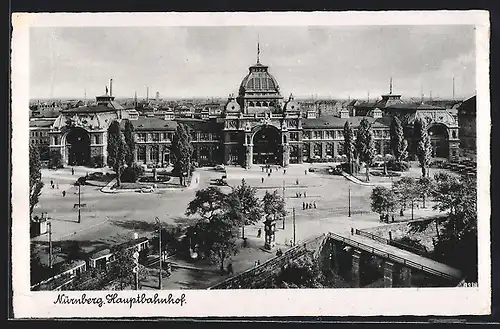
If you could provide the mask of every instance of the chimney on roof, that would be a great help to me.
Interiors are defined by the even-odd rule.
[[[109,92],[110,96],[113,96],[112,90],[114,89],[112,89],[113,85],[113,79],[110,79],[110,88]]]

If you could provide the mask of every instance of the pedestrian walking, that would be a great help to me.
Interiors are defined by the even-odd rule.
[[[286,169],[284,169],[283,173],[286,174]]]
[[[55,185],[54,184],[53,180],[50,181],[51,186]]]
[[[296,198],[299,198],[298,192],[296,192]]]
[[[72,175],[74,175],[74,168],[72,168]]]
[[[271,173],[268,173],[268,177],[270,177]]]
[[[310,201],[309,205],[309,209],[312,209],[312,203]]]
[[[316,210],[316,203],[317,202],[313,201],[313,206]]]
[[[296,179],[296,185],[299,185],[299,181],[300,180]]]
[[[62,194],[63,197],[65,197],[66,193],[66,191],[63,191]]]
[[[261,183],[265,182],[264,181],[264,177],[261,178]]]
[[[262,230],[263,229],[259,228],[257,234],[257,238],[260,238],[261,236]]]
[[[307,209],[306,208],[306,205],[304,201],[303,203],[303,210]]]
[[[307,175],[307,170],[304,170],[304,174]]]
[[[51,187],[53,190],[55,186],[54,185],[53,183],[51,186]]]
[[[234,274],[233,273],[233,268],[232,263],[229,263],[227,267],[227,270],[230,275]]]
[[[263,173],[264,171],[264,167],[261,167],[262,171]]]
[[[257,265],[258,267],[261,263],[260,260],[257,260]]]
[[[280,248],[279,247],[276,253],[277,258],[278,257],[282,256],[283,253],[282,252]]]
[[[271,167],[270,172],[271,174],[273,171]]]
[[[306,210],[309,209],[309,204],[307,203],[305,203],[305,208]]]
[[[308,197],[307,196],[305,191],[304,194],[304,198]]]

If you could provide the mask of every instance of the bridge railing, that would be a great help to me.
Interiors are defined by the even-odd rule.
[[[293,259],[302,255],[309,251],[310,251],[309,246],[324,238],[326,234],[320,234],[322,235],[312,237],[299,243],[291,248],[283,252],[282,256],[275,256],[259,265],[242,272],[231,277],[208,288],[209,290],[214,289],[221,289],[236,288],[237,283],[253,277],[264,269],[267,268],[272,268],[280,264],[283,259],[288,260]],[[266,271],[261,280],[265,279],[273,274],[272,271]],[[244,289],[249,287],[240,287]]]
[[[330,231],[329,236],[333,237],[337,240],[343,242],[360,249],[368,252],[372,254],[380,256],[399,263],[437,276],[443,278],[450,280],[456,280],[461,279],[435,269],[406,259],[392,254],[388,252],[382,250],[353,240],[331,232]]]
[[[417,254],[421,256],[426,256],[427,251],[423,250],[420,250],[408,245],[392,240],[384,238],[368,232],[357,229],[356,229],[354,234],[366,237],[379,242],[397,247],[401,249],[407,250],[413,253]]]

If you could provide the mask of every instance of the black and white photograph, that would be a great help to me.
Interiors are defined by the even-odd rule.
[[[454,294],[472,293],[467,307],[477,305],[476,312],[489,312],[489,144],[488,15],[483,12],[460,12],[424,20],[416,14],[403,21],[397,14],[377,15],[356,26],[355,14],[332,13],[338,20],[308,13],[289,15],[288,20],[258,13],[226,16],[183,14],[178,17],[122,17],[118,24],[105,23],[106,17],[119,19],[119,14],[48,14],[22,19],[23,44],[13,58],[13,97],[23,97],[13,108],[13,204],[19,218],[12,218],[13,268],[24,299],[47,297],[47,315],[106,312],[106,304],[120,305],[120,315],[153,308],[153,312],[189,312],[191,308],[217,304],[211,294],[232,293],[223,302],[246,305],[255,316],[273,300],[285,308],[318,302],[342,304],[346,297],[372,299],[393,294],[391,305],[409,308],[416,293],[421,306],[454,303]],[[355,306],[339,308],[341,315],[369,314]],[[299,293],[310,294],[295,305],[285,296]],[[275,304],[268,311],[281,309]]]

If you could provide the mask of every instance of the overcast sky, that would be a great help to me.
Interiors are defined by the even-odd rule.
[[[473,26],[403,26],[329,27],[101,27],[55,28],[39,27],[30,29],[30,98],[83,98],[86,89],[87,99],[105,93],[105,87],[113,78],[113,94],[117,97],[133,97],[136,90],[139,98],[146,96],[146,85],[152,98],[158,90],[161,97],[226,97],[231,93],[237,93],[241,81],[248,72],[248,67],[256,62],[256,43],[259,35],[262,63],[269,66],[269,71],[277,80],[285,97],[292,93],[298,97],[311,96],[341,98],[367,98],[369,91],[371,100],[389,91],[389,77],[393,77],[393,92],[403,94],[403,97],[419,97],[422,88],[427,98],[431,89],[433,97],[452,98],[452,78],[455,77],[455,98],[465,98],[475,93],[475,42]]]

